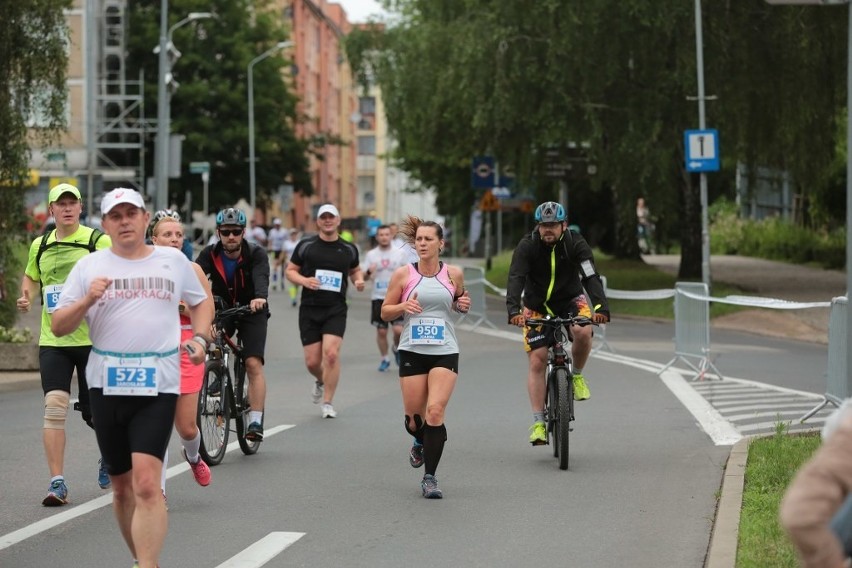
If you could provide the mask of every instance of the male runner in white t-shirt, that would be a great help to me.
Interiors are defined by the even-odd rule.
[[[121,533],[140,568],[155,568],[167,531],[167,513],[160,485],[162,461],[172,430],[180,388],[179,349],[185,349],[194,364],[203,364],[214,313],[212,298],[208,295],[187,258],[176,248],[145,245],[145,235],[150,216],[139,193],[131,189],[119,188],[104,195],[102,202],[103,226],[112,241],[111,247],[85,256],[74,266],[63,288],[50,327],[57,337],[70,333],[85,319],[89,326],[92,348],[87,367],[91,407],[98,443],[113,485],[113,504]],[[195,336],[181,343],[178,306],[182,299],[187,305]]]
[[[272,256],[272,266],[270,288],[272,291],[284,288],[284,281],[283,268],[286,262],[286,254],[284,250],[284,244],[288,237],[288,231],[282,227],[282,222],[280,218],[273,219],[273,226],[268,235],[269,250]]]
[[[406,255],[401,249],[392,247],[391,227],[387,225],[382,225],[377,228],[376,236],[377,246],[367,252],[362,268],[365,269],[365,280],[372,279],[373,283],[371,313],[371,324],[375,326],[377,331],[377,344],[382,358],[377,371],[386,372],[390,366],[390,357],[388,353],[388,322],[383,321],[381,317],[381,307],[387,291],[389,281],[395,269],[406,264]],[[398,366],[399,358],[397,349],[402,331],[403,318],[399,318],[389,323],[393,329],[393,352]]]

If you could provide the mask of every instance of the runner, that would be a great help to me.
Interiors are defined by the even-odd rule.
[[[188,462],[196,482],[202,486],[207,486],[211,481],[211,471],[199,454],[201,436],[197,425],[198,399],[204,375],[204,365],[196,365],[190,359],[188,353],[183,351],[180,358],[181,389],[176,408],[175,427],[179,435],[184,459]],[[151,229],[151,240],[154,245],[174,247],[180,250],[184,239],[183,226],[180,221],[172,217],[162,217]],[[193,338],[193,328],[189,317],[186,313],[186,303],[181,301],[179,305],[179,313],[182,342]],[[191,264],[199,280],[210,295],[210,284],[201,268],[198,264]],[[165,494],[165,475],[168,465],[167,454],[164,458],[161,486]]]
[[[285,241],[283,246],[286,258],[284,264],[286,270],[287,263],[291,257],[300,239],[300,235],[298,229],[292,227],[289,231],[289,238]],[[299,286],[293,282],[289,282],[288,291],[292,307],[297,307],[297,298]]]
[[[44,402],[43,444],[51,478],[47,495],[41,503],[46,506],[60,506],[68,503],[68,489],[63,473],[66,442],[66,418],[70,399],[72,376],[76,368],[80,401],[74,406],[81,411],[84,421],[91,426],[92,422],[86,374],[86,366],[91,348],[88,326],[84,323],[65,337],[56,337],[50,327],[57,300],[69,274],[76,262],[95,250],[109,247],[112,241],[103,233],[80,224],[82,209],[81,193],[74,185],[60,183],[49,192],[48,205],[51,216],[55,217],[56,228],[32,241],[21,287],[22,295],[17,300],[17,310],[27,313],[31,308],[31,299],[38,295],[40,284],[42,296],[41,327],[39,342],[39,363]],[[111,485],[103,460],[99,460],[98,485],[105,490]]]
[[[145,245],[145,234],[150,215],[145,211],[142,196],[132,189],[118,188],[104,195],[102,200],[103,226],[112,238],[112,248],[94,253],[80,260],[69,275],[53,315],[52,330],[58,337],[71,333],[86,319],[93,345],[87,368],[93,417],[97,438],[113,484],[113,504],[121,533],[140,568],[155,568],[167,530],[167,514],[159,483],[163,455],[171,434],[180,387],[179,349],[187,349],[194,364],[203,363],[213,316],[213,303],[186,257],[178,249]],[[186,301],[195,334],[191,340],[180,342],[179,300]]]
[[[270,291],[283,290],[285,285],[284,282],[283,269],[286,259],[286,253],[284,249],[284,244],[288,238],[288,231],[282,228],[282,221],[278,218],[273,219],[273,228],[269,230],[268,239],[270,252],[272,256],[272,273],[270,287]]]
[[[340,216],[336,206],[329,204],[320,206],[317,215],[318,235],[301,240],[298,244],[287,267],[286,276],[291,282],[303,286],[302,299],[299,314],[299,326],[306,367],[315,380],[311,398],[316,405],[322,402],[322,418],[335,418],[337,414],[332,403],[339,381],[341,368],[339,354],[345,332],[348,307],[346,300],[347,276],[359,291],[363,291],[364,285],[357,248],[339,237]]]
[[[397,268],[406,264],[405,255],[400,249],[391,248],[391,228],[387,225],[382,225],[377,228],[376,235],[377,246],[366,253],[364,265],[366,267],[365,280],[373,279],[371,314],[371,324],[376,327],[377,344],[382,357],[377,371],[386,372],[390,366],[390,357],[388,353],[388,330],[389,324],[381,318],[381,307],[387,291],[389,282],[393,273]],[[390,323],[393,330],[393,345],[392,350],[398,367],[399,357],[398,348],[402,327],[403,319],[400,317]]]
[[[465,313],[470,309],[470,298],[464,287],[462,268],[445,264],[438,259],[444,245],[442,228],[439,224],[409,216],[400,231],[417,250],[419,261],[399,267],[393,274],[381,311],[383,320],[390,321],[402,316],[405,322],[399,349],[401,363],[399,372],[405,417],[405,428],[414,438],[414,443],[409,452],[409,464],[416,469],[425,463],[425,473],[421,482],[422,496],[431,499],[441,499],[443,495],[435,475],[448,436],[444,421],[445,411],[457,379],[459,367],[459,348],[450,311]]]

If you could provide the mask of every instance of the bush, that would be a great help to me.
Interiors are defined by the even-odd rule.
[[[830,231],[813,231],[777,217],[763,219],[758,221],[739,218],[735,207],[730,207],[727,203],[715,208],[710,229],[712,253],[742,255],[803,264],[813,262],[827,269],[842,269],[845,265],[845,252],[846,228]]]
[[[21,328],[7,328],[0,325],[0,343],[29,343],[33,338],[32,332],[27,328],[19,329]]]

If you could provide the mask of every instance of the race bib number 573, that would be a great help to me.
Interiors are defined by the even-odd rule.
[[[154,396],[158,395],[157,380],[157,365],[154,357],[130,358],[126,359],[118,357],[107,357],[105,369],[105,382],[103,392],[106,395],[144,396]]]

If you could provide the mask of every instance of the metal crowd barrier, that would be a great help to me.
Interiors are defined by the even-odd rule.
[[[664,366],[658,373],[660,374],[677,361],[681,360],[696,373],[691,380],[703,379],[709,369],[714,371],[719,380],[724,378],[710,359],[709,315],[708,288],[705,283],[689,282],[678,282],[675,286],[674,306],[675,324],[675,357]],[[693,363],[690,359],[698,359],[697,363]]]
[[[480,267],[470,266],[463,266],[464,285],[468,292],[471,300],[470,310],[459,318],[458,322],[460,323],[468,318],[476,318],[472,325],[472,329],[476,329],[479,325],[484,323],[492,328],[497,329],[497,327],[488,319],[487,315],[485,286],[487,282],[485,278],[484,269]]]
[[[839,407],[843,400],[852,396],[852,385],[848,384],[847,372],[848,356],[846,352],[847,338],[847,319],[848,301],[847,297],[837,297],[832,299],[829,320],[829,335],[827,381],[826,391],[822,401],[819,405],[804,415],[799,421],[803,423],[829,404]]]

